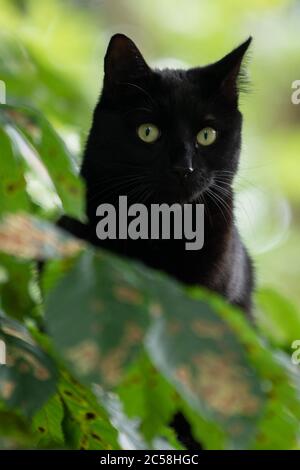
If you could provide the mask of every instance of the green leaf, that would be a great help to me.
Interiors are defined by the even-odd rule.
[[[10,410],[5,410],[1,409],[1,402],[0,405],[0,450],[12,450],[26,448],[34,448],[34,438],[33,434],[30,429],[30,422],[19,414]]]
[[[55,285],[58,281],[60,279],[71,269],[77,259],[71,256],[67,258],[50,260],[44,264],[40,279],[41,283],[41,288],[44,295],[47,295],[51,289],[53,289]]]
[[[146,295],[138,290],[139,282],[138,274],[128,267],[125,272],[121,261],[118,266],[115,258],[99,253],[94,254],[89,249],[78,261],[66,276],[59,281],[51,291],[47,299],[46,321],[51,335],[60,351],[67,357],[81,377],[88,381],[94,381],[114,385],[121,379],[124,366],[140,351],[144,332],[149,323],[147,312]],[[66,312],[72,312],[72,327],[70,330],[70,317]],[[60,299],[60,307],[57,304],[58,295]],[[76,286],[76,292],[69,287]]]
[[[182,400],[180,410],[185,417],[189,423],[191,427],[191,432],[194,439],[198,442],[200,442],[203,448],[209,450],[225,450],[228,446],[228,442],[226,429],[224,428],[215,421],[210,420],[206,418],[202,415],[196,414],[194,410],[187,401]]]
[[[0,266],[6,271],[6,277],[0,285],[1,305],[4,311],[10,316],[18,320],[22,320],[26,317],[31,317],[35,315],[35,309],[38,303],[38,295],[34,296],[33,287],[38,288],[36,284],[33,263],[29,261],[20,259],[2,254],[0,254]]]
[[[256,318],[259,326],[264,333],[269,338],[275,343],[281,346],[290,348],[293,341],[300,338],[300,312],[293,303],[278,292],[271,288],[260,288],[256,294],[256,299],[259,309],[259,313]]]
[[[10,126],[34,149],[39,160],[46,169],[61,200],[65,214],[84,220],[84,189],[83,184],[76,171],[75,166],[63,142],[47,120],[41,114],[34,110],[27,108],[18,108],[6,105],[1,105],[0,110],[0,124]],[[6,147],[2,158],[10,160]],[[13,139],[12,133],[11,138]]]
[[[50,399],[34,417],[32,425],[33,431],[35,431],[38,436],[38,446],[42,448],[43,447],[48,447],[51,445],[56,445],[60,446],[64,444],[64,437],[62,427],[62,423],[64,416],[64,411],[62,403],[60,398],[57,394],[50,398]]]
[[[46,300],[46,324],[58,350],[68,361],[79,376],[88,383],[97,382],[112,386],[117,385],[124,375],[126,368],[136,360],[142,348],[146,344],[149,356],[159,370],[174,385],[178,392],[198,413],[209,421],[216,422],[225,429],[230,446],[244,447],[252,437],[264,403],[264,397],[259,379],[254,369],[248,362],[247,353],[232,330],[208,303],[193,300],[186,295],[180,285],[139,265],[121,260],[111,255],[89,250],[82,255],[68,274],[58,282]],[[147,429],[148,436],[152,435],[153,430]]]
[[[20,410],[26,415],[30,416],[40,409],[47,399],[54,393],[56,385],[57,374],[55,366],[53,362],[39,347],[32,339],[24,326],[14,320],[8,318],[0,315],[0,339],[4,342],[6,351],[6,364],[0,366],[0,401],[4,402],[9,409]]]
[[[300,378],[298,366],[292,366],[291,358],[286,355],[284,360],[265,343],[257,334],[234,309],[223,302],[214,294],[209,293],[209,300],[232,327],[248,354],[249,361],[263,379],[262,385],[267,399],[262,413],[257,425],[255,436],[249,448],[258,449],[290,449],[299,447],[300,394]],[[208,298],[208,296],[198,290],[193,290],[193,296],[198,299]],[[278,432],[282,425],[283,432]]]
[[[229,325],[220,318],[218,310],[212,307],[208,301],[191,299],[175,284],[170,281],[157,283],[156,293],[159,299],[160,310],[165,313],[158,317],[147,336],[146,344],[148,352],[157,368],[173,383],[177,390],[190,406],[199,412],[200,416],[209,422],[215,423],[226,431],[228,442],[225,446],[243,448],[251,438],[263,408],[265,399],[260,380],[256,371],[249,362],[247,353]]]
[[[63,424],[63,429],[66,439],[66,443],[69,447],[74,449],[95,450],[108,450],[112,449],[116,450],[119,448],[118,439],[118,433],[110,421],[107,413],[103,406],[97,400],[92,392],[83,386],[67,373],[63,373],[59,387],[60,396],[65,408],[65,416]]]
[[[125,412],[129,417],[139,419],[139,429],[149,444],[156,436],[164,435],[177,409],[178,403],[178,397],[173,387],[157,371],[146,356],[142,355],[141,359],[131,368],[118,388],[118,395],[123,403]],[[174,445],[174,436],[172,436],[172,442]]]
[[[20,157],[17,147],[12,143],[5,129],[0,127],[0,208],[0,215],[7,212],[14,212],[22,210],[28,210],[30,206],[29,203],[29,199],[26,193],[26,183],[24,175],[24,163]]]

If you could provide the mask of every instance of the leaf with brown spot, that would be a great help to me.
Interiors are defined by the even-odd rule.
[[[121,302],[126,302],[138,305],[143,303],[143,297],[141,293],[135,289],[123,286],[117,286],[114,288],[114,292],[118,300],[123,301]]]
[[[32,146],[39,161],[50,177],[60,199],[65,213],[79,219],[84,220],[85,216],[84,205],[84,184],[75,168],[73,159],[63,141],[43,115],[37,111],[26,107],[18,108],[7,105],[1,105],[0,116],[0,125],[12,127],[26,145]],[[14,134],[10,134],[11,145],[18,148],[17,142],[14,142]],[[28,163],[21,152],[19,156],[21,161]],[[26,208],[19,204],[19,210]],[[7,151],[5,160],[9,161]],[[0,190],[1,188],[1,177],[0,179]],[[1,142],[1,132],[0,134],[0,144]]]
[[[119,450],[118,437],[117,431],[111,423],[108,414],[88,388],[83,386],[67,373],[63,373],[59,387],[60,395],[65,407],[65,413],[63,427],[66,443],[71,448],[78,449],[83,446],[89,450]]]
[[[298,412],[299,403],[292,385],[282,367],[277,365],[273,355],[260,341],[240,314],[219,299],[216,303],[213,297],[205,298],[203,291],[197,300],[177,282],[136,263],[88,248],[76,261],[70,271],[60,280],[49,294],[46,301],[46,325],[60,354],[67,359],[76,374],[88,384],[100,383],[105,387],[116,387],[123,379],[129,368],[134,366],[144,348],[156,369],[176,390],[185,406],[182,405],[202,442],[208,447],[216,444],[228,448],[248,448],[255,440],[258,425],[264,423],[264,412],[270,400],[280,411],[281,420],[288,416],[283,409],[288,405],[291,414],[292,405]],[[80,363],[80,354],[91,341],[94,346],[93,365],[90,369]],[[287,419],[289,434],[296,437],[296,419]],[[266,380],[271,382],[275,392],[271,398],[263,386]],[[101,315],[90,300],[95,298],[101,302]],[[208,435],[212,430],[218,436],[215,440]],[[74,353],[70,363],[70,351]],[[273,442],[277,439],[272,435]]]
[[[6,216],[0,224],[0,251],[12,255],[27,259],[35,259],[39,260],[61,258],[74,256],[80,252],[84,246],[82,242],[72,237],[61,230],[45,221],[41,221],[25,214],[11,214]]]
[[[37,438],[37,443],[40,448],[51,446],[49,445],[62,446],[65,440],[62,427],[62,423],[64,416],[64,411],[62,402],[59,396],[56,394],[43,406],[33,418],[32,427],[33,431],[37,431],[41,434]]]
[[[26,191],[26,182],[24,174],[25,172],[25,165],[20,158],[18,147],[14,146],[11,141],[6,128],[1,127],[1,109],[0,112],[0,146],[1,150],[0,157],[0,215],[10,212],[11,213],[23,210],[29,210],[30,206],[30,200]]]

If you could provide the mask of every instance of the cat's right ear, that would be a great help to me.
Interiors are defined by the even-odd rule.
[[[137,78],[142,77],[150,73],[150,69],[142,55],[132,40],[122,34],[117,34],[111,37],[104,60],[104,83],[112,85],[124,82],[133,81]]]

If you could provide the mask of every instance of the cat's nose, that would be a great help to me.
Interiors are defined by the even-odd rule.
[[[179,178],[184,179],[188,177],[192,172],[193,174],[194,169],[191,167],[186,167],[176,166],[172,168],[172,172],[176,174]]]

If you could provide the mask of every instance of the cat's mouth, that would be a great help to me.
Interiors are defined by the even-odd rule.
[[[200,199],[202,195],[206,192],[213,183],[213,178],[204,176],[202,173],[196,171],[189,176],[185,178],[177,179],[172,178],[168,183],[165,180],[157,192],[158,198],[160,203],[164,202],[169,204],[178,203],[182,204],[195,202]]]

